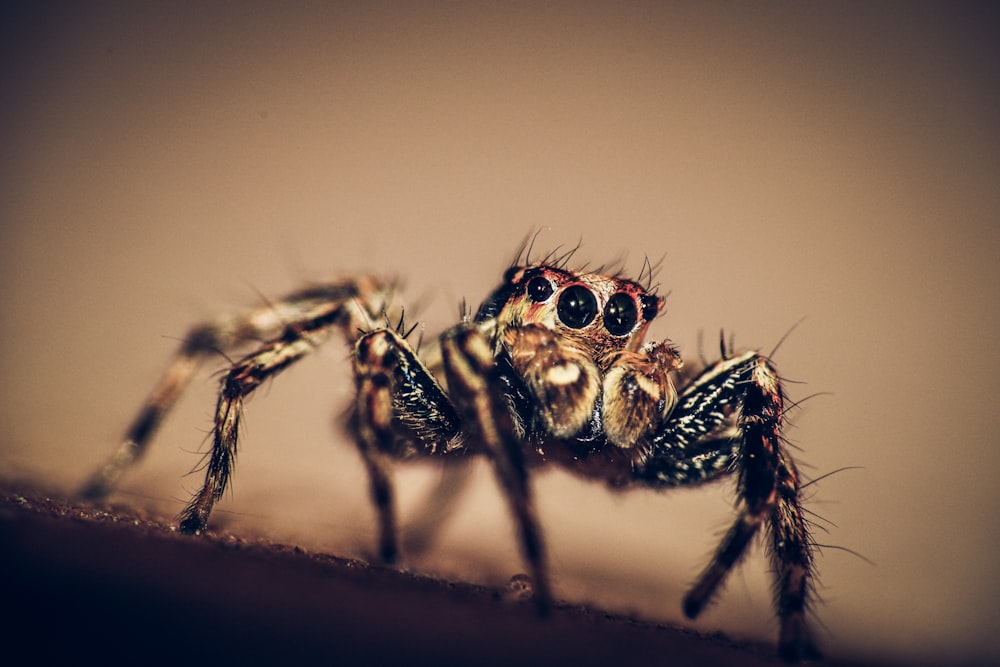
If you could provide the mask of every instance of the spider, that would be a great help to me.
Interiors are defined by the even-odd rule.
[[[682,358],[669,341],[643,343],[650,322],[664,313],[665,300],[650,287],[652,270],[647,261],[638,279],[569,268],[570,253],[533,262],[523,247],[497,287],[473,314],[463,306],[461,321],[441,334],[430,354],[411,344],[402,318],[393,326],[388,314],[395,292],[393,284],[371,276],[352,277],[300,289],[277,301],[192,328],[115,453],[87,482],[82,495],[94,499],[108,495],[127,468],[144,452],[155,431],[199,365],[211,355],[251,349],[222,376],[204,483],[179,517],[179,530],[194,535],[204,530],[233,473],[244,401],[264,382],[304,357],[337,331],[351,344],[356,397],[347,422],[366,468],[378,520],[378,555],[385,564],[397,560],[397,524],[390,462],[424,456],[446,459],[482,454],[490,459],[517,527],[520,548],[532,581],[534,602],[543,614],[552,602],[544,540],[534,506],[529,471],[549,463],[615,488],[638,487],[659,489],[700,484],[730,474],[737,479],[737,517],[683,601],[684,613],[692,619],[704,609],[763,525],[775,576],[775,606],[780,625],[779,654],[790,661],[819,656],[806,620],[814,582],[813,544],[802,506],[799,474],[781,433],[784,416],[782,383],[770,359],[756,352],[731,353],[724,344],[722,358],[696,373],[682,371]]]

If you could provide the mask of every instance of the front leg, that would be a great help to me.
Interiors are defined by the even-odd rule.
[[[691,619],[699,614],[743,555],[762,524],[768,527],[771,557],[776,575],[776,607],[781,626],[779,645],[781,656],[790,661],[819,655],[805,619],[813,577],[812,541],[802,507],[798,472],[780,437],[783,423],[783,394],[779,378],[769,360],[750,352],[720,361],[696,377],[680,395],[675,409],[653,438],[650,457],[635,469],[636,478],[651,486],[671,486],[703,482],[735,469],[740,497],[737,518],[685,598],[684,611]]]
[[[519,532],[522,553],[532,575],[535,603],[541,614],[546,613],[551,603],[546,556],[543,539],[535,510],[524,457],[524,443],[517,435],[509,404],[502,391],[503,382],[486,338],[472,325],[460,325],[442,337],[442,350],[450,394],[467,424],[474,428],[476,436],[491,458],[500,484],[505,493]]]

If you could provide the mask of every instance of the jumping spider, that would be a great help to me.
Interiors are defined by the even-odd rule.
[[[234,467],[243,402],[263,382],[310,353],[337,330],[352,344],[356,399],[348,423],[370,477],[370,489],[379,520],[379,556],[388,564],[397,557],[397,529],[390,461],[421,456],[458,457],[484,453],[491,461],[511,510],[539,609],[544,612],[551,601],[546,551],[534,507],[528,471],[547,462],[615,487],[665,488],[698,484],[729,474],[737,476],[737,518],[686,597],[682,608],[691,619],[703,610],[763,524],[775,575],[780,654],[790,661],[818,655],[805,618],[814,582],[813,545],[801,504],[799,475],[782,437],[783,388],[772,362],[757,352],[729,354],[695,374],[681,374],[682,359],[669,341],[642,343],[650,323],[664,311],[664,299],[639,281],[567,268],[568,255],[532,263],[523,250],[473,316],[467,313],[438,339],[434,361],[422,361],[401,323],[390,326],[387,310],[395,292],[392,285],[372,276],[354,277],[297,290],[279,301],[192,329],[113,456],[89,481],[82,492],[91,499],[105,496],[148,445],[152,435],[200,363],[214,354],[253,349],[229,367],[222,380],[204,484],[179,518],[180,531],[197,534],[206,527],[214,504],[222,497]]]

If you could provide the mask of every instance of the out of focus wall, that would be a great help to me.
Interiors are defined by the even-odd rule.
[[[539,249],[584,242],[576,257],[597,264],[618,259],[636,273],[645,257],[662,262],[657,278],[669,306],[651,335],[671,338],[689,358],[715,352],[720,328],[740,345],[770,350],[802,319],[774,356],[796,400],[805,398],[788,433],[809,478],[852,466],[808,488],[820,543],[823,639],[830,652],[917,660],[998,658],[998,449],[994,432],[1000,372],[996,343],[1000,246],[997,22],[989,10],[967,3],[564,4],[220,3],[107,3],[3,11],[0,69],[0,474],[68,492],[110,451],[188,325],[227,307],[260,302],[311,277],[373,270],[404,279],[410,317],[426,322],[428,336],[455,320],[462,298],[474,304],[492,287],[524,236],[540,228]],[[351,391],[345,350],[334,343],[253,397],[233,494],[220,505],[215,524],[347,555],[365,555],[373,543],[373,524],[358,458],[333,424]],[[537,480],[560,595],[678,621],[680,596],[729,520],[732,487],[618,496],[555,472]],[[419,569],[495,584],[521,570],[505,511],[488,470],[480,469],[437,550],[409,563]],[[196,467],[213,406],[214,376],[206,372],[171,417],[150,454],[114,499],[173,514],[199,482]],[[698,627],[763,638],[775,635],[765,563],[758,553],[742,567]],[[415,507],[433,477],[434,467],[420,466],[399,475],[404,507]]]

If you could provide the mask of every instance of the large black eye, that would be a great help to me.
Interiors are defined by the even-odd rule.
[[[530,299],[537,303],[544,302],[550,297],[554,290],[550,281],[543,277],[535,277],[530,280],[527,285],[527,294]]]
[[[632,331],[637,321],[637,307],[634,299],[626,293],[619,292],[613,295],[609,300],[604,309],[604,326],[613,336],[624,336]]]
[[[581,285],[571,285],[564,290],[558,298],[557,313],[562,323],[571,328],[579,329],[585,327],[593,321],[597,313],[597,300],[591,291]]]

